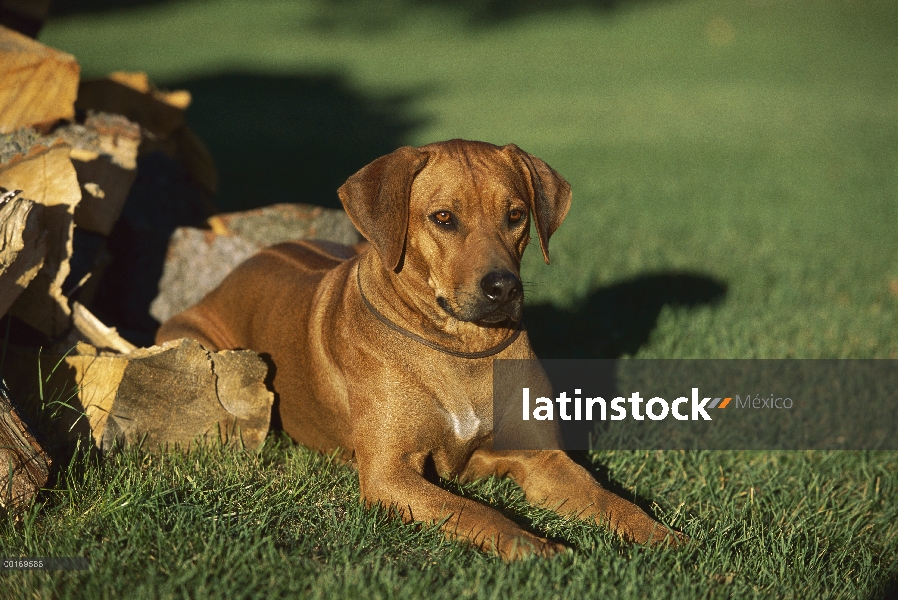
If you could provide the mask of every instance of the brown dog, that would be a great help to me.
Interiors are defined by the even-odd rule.
[[[548,240],[569,211],[570,185],[544,162],[511,144],[500,148],[486,143],[455,140],[417,148],[403,147],[361,169],[338,190],[347,213],[372,247],[362,251],[320,241],[277,244],[245,262],[201,302],[162,325],[156,342],[189,336],[210,349],[250,349],[269,355],[275,369],[273,384],[282,428],[296,441],[329,454],[339,448],[344,459],[356,461],[363,500],[395,507],[406,521],[442,522],[443,531],[510,559],[533,553],[549,555],[564,547],[528,532],[492,508],[453,494],[436,485],[432,474],[469,480],[495,475],[512,477],[523,489],[529,501],[567,515],[607,525],[628,540],[654,544],[682,539],[631,503],[603,489],[590,474],[561,451],[491,451],[493,358],[534,358],[525,330],[520,329],[524,290],[517,274],[532,216],[544,258],[548,263]]]

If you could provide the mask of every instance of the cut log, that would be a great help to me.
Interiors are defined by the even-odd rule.
[[[73,213],[81,195],[75,171],[69,159],[70,146],[59,140],[49,142],[33,136],[33,132],[24,131],[0,138],[0,188],[24,190],[21,196],[43,206],[36,214],[45,235],[40,243],[46,244],[46,251],[42,266],[12,306],[9,312],[52,338],[62,334],[70,327],[70,311],[62,287],[69,270],[68,262],[72,249]]]
[[[219,285],[235,267],[259,251],[260,247],[251,241],[238,236],[216,235],[213,231],[182,227],[175,230],[170,239],[163,272],[159,285],[159,292],[150,305],[150,314],[161,323],[197,303],[210,291]]]
[[[4,315],[35,277],[43,265],[47,250],[46,230],[43,226],[42,212],[44,207],[24,198],[18,197],[0,207],[0,238],[2,245],[0,249],[0,316]]]
[[[150,306],[150,314],[161,323],[198,302],[213,289],[238,265],[261,249],[280,242],[301,239],[319,239],[350,246],[360,242],[362,238],[344,211],[300,204],[279,204],[251,211],[218,215],[208,218],[208,230],[185,227],[178,228],[171,237],[158,293]]]
[[[60,119],[72,119],[74,115],[74,104],[77,96],[80,68],[73,56],[45,46],[13,30],[0,26],[0,117],[0,133],[9,133],[24,127],[48,127]]]
[[[209,228],[217,234],[239,236],[252,242],[261,247],[297,239],[320,239],[351,246],[359,242],[363,239],[343,209],[328,209],[313,205],[282,203],[247,211],[215,215],[208,219]]]
[[[209,216],[202,189],[179,162],[159,151],[138,158],[137,176],[127,200],[121,217],[107,240],[106,248],[112,259],[97,285],[96,294],[89,308],[105,323],[116,327],[126,339],[139,346],[151,346],[159,323],[150,315],[149,308],[152,301],[157,296],[170,237],[178,226],[201,227]]]
[[[237,444],[252,449],[260,447],[269,429],[273,394],[264,386],[269,367],[256,353],[249,351],[209,352],[193,340],[182,340],[124,354],[104,353],[87,344],[78,344],[67,357],[41,355],[18,350],[13,357],[16,379],[10,379],[10,386],[22,397],[29,397],[35,403],[34,384],[39,363],[47,381],[43,384],[45,398],[55,398],[58,411],[52,426],[54,439],[72,441],[88,436],[98,448],[108,451],[118,446],[139,443],[149,450],[176,446],[186,449],[196,442]]]
[[[53,130],[51,136],[60,138],[72,146],[70,155],[82,192],[82,198],[75,210],[75,225],[82,229],[108,236],[121,212],[136,175],[136,157],[141,138],[141,131],[138,125],[119,115],[89,112],[83,124],[72,123]]]
[[[4,380],[0,379],[0,510],[9,513],[16,513],[27,507],[37,493],[48,482],[51,459],[42,445],[37,440],[34,433],[21,418],[11,400],[9,391]]]
[[[0,137],[0,188],[24,190],[21,196],[43,206],[36,214],[45,235],[41,242],[46,245],[46,253],[41,268],[12,306],[10,312],[51,337],[55,337],[65,332],[70,326],[70,312],[62,290],[63,283],[69,272],[68,260],[72,250],[73,212],[81,197],[75,171],[69,159],[70,146],[59,140],[50,142],[34,137],[34,133],[27,130]]]
[[[135,78],[113,76],[105,78],[84,80],[79,84],[75,106],[79,109],[116,114],[124,116],[157,136],[170,136],[178,129],[186,124],[183,108],[168,103],[153,94],[148,84],[144,86],[135,83],[134,79],[142,79],[143,74],[135,74]]]

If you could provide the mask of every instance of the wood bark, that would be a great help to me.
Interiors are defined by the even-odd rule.
[[[34,278],[43,266],[47,251],[46,230],[43,225],[43,205],[36,205],[33,201],[17,197],[0,208],[0,315],[5,314]]]
[[[38,492],[48,482],[51,459],[37,439],[32,431],[22,419],[12,402],[6,383],[0,378],[0,510],[15,513],[27,506]]]

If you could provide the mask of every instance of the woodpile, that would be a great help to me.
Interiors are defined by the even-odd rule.
[[[212,157],[187,124],[184,112],[192,100],[189,91],[159,91],[143,73],[113,73],[105,78],[81,81],[76,59],[0,25],[0,231],[0,336],[4,337],[0,363],[0,435],[0,510],[18,512],[48,483],[51,458],[72,451],[77,440],[87,441],[103,453],[137,442],[149,450],[211,442],[233,444],[252,449],[261,447],[269,428],[273,395],[267,387],[268,365],[252,351],[210,352],[190,339],[155,347],[151,339],[159,323],[199,300],[244,259],[265,246],[290,239],[316,237],[351,245],[362,240],[343,212],[301,205],[279,205],[239,214],[215,215],[211,200],[219,184]],[[5,2],[0,0],[0,22],[10,15]]]

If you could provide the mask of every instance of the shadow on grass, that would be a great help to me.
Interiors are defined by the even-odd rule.
[[[363,26],[369,30],[387,29],[392,23],[400,22],[406,12],[418,6],[440,8],[447,12],[460,13],[472,27],[484,27],[500,25],[517,18],[582,9],[589,10],[600,15],[612,15],[617,11],[635,5],[667,2],[671,0],[554,0],[550,2],[541,0],[319,0],[322,14],[313,22],[316,26],[334,28],[346,26],[355,27]],[[173,4],[184,0],[55,0],[49,14],[54,17]]]
[[[578,308],[566,312],[548,304],[525,307],[525,319],[528,335],[537,357],[554,359],[579,358],[611,359],[634,353],[646,344],[664,306],[695,307],[719,303],[726,297],[727,283],[709,276],[692,273],[659,273],[643,275],[608,286],[597,289]],[[569,451],[568,455],[577,463],[589,471],[602,487],[638,506],[648,514],[653,516],[653,499],[633,492],[610,478],[608,468],[593,462],[587,451]],[[607,377],[615,378],[612,371]]]
[[[215,161],[220,177],[219,193],[214,203],[224,212],[250,209],[281,202],[298,202],[336,208],[340,206],[336,190],[346,179],[371,161],[402,146],[415,129],[425,124],[425,120],[410,116],[410,105],[420,92],[395,94],[388,97],[373,97],[354,89],[339,74],[276,76],[239,72],[230,72],[173,82],[167,87],[190,90],[194,100],[187,112],[188,123],[206,144]]]
[[[531,343],[537,356],[543,359],[594,358],[618,358],[627,354],[633,354],[646,344],[664,306],[694,307],[719,303],[725,296],[728,288],[725,283],[712,277],[691,273],[661,273],[643,275],[595,290],[576,310],[568,311],[546,304],[525,307],[524,320]]]
[[[870,596],[869,600],[893,600],[898,597],[898,570],[894,570],[891,574],[887,575],[883,584],[879,591],[875,592]]]
[[[316,27],[325,29],[353,28],[358,29],[362,26],[369,31],[387,30],[395,23],[401,23],[409,10],[419,7],[438,8],[445,12],[458,14],[473,29],[500,26],[516,19],[577,10],[587,10],[598,16],[611,17],[619,11],[635,5],[666,2],[671,0],[555,0],[551,2],[539,0],[396,0],[389,2],[379,0],[324,0],[328,10],[313,22]]]

